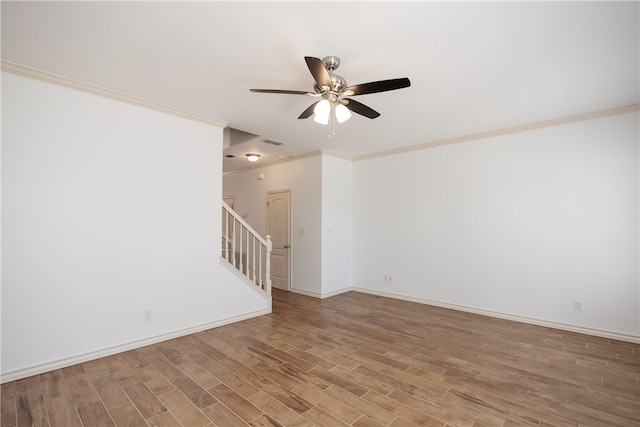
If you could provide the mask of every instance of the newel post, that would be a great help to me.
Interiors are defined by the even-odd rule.
[[[266,264],[265,268],[266,280],[266,290],[268,295],[271,295],[271,287],[270,260],[270,256],[272,249],[272,241],[270,235],[266,235]]]

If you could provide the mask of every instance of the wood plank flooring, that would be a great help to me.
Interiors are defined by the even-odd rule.
[[[275,290],[272,314],[2,385],[1,426],[190,426],[371,426],[640,426],[640,346],[353,292],[321,300]]]

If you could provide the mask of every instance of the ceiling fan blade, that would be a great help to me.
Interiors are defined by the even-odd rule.
[[[348,103],[345,106],[350,110],[354,112],[369,118],[374,119],[381,115],[380,113],[361,103],[352,99],[348,99]]]
[[[352,91],[354,95],[360,95],[381,92],[405,88],[410,86],[410,80],[407,78],[400,78],[396,79],[392,79],[373,82],[350,86],[345,89],[345,91]]]
[[[304,110],[298,118],[299,119],[305,119],[309,117],[313,114],[314,114],[314,109],[317,103],[321,101],[316,101],[308,107],[308,108]]]
[[[251,92],[262,93],[288,94],[303,95],[315,95],[311,93],[306,91],[284,90],[270,89],[250,89]]]
[[[319,87],[326,86],[330,88],[332,87],[332,82],[331,77],[324,64],[319,58],[311,57],[305,57],[305,60],[310,71]]]

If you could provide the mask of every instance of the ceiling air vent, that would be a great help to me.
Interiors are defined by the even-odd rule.
[[[273,145],[278,146],[284,145],[285,143],[273,140],[267,139],[266,139],[262,142]]]

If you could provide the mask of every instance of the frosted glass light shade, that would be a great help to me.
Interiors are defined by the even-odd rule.
[[[329,120],[330,108],[330,104],[328,100],[324,99],[320,101],[316,105],[314,109],[314,116],[315,114],[314,121],[320,124],[327,125]]]
[[[349,109],[345,106],[341,104],[338,104],[335,109],[335,115],[338,122],[338,123],[342,123],[346,121],[351,118],[352,115]]]

